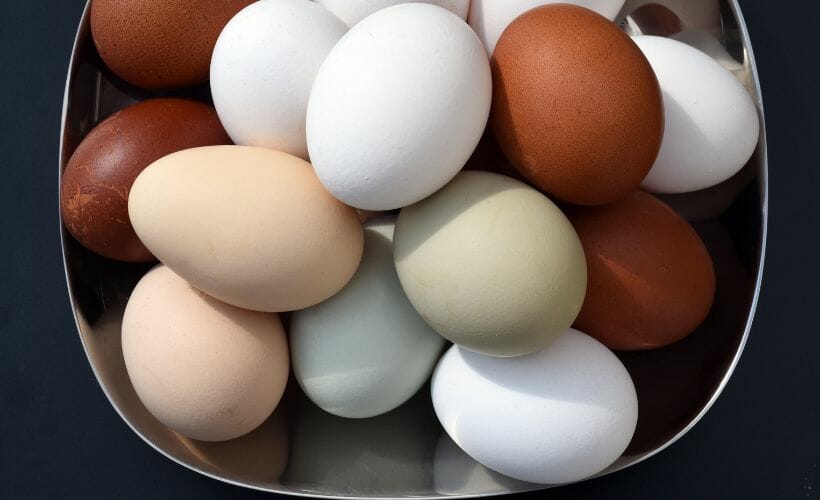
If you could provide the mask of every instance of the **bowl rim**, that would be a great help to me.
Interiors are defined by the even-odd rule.
[[[750,35],[738,0],[714,0],[725,1],[736,21],[754,91],[752,96],[760,117],[760,134],[757,153],[759,160],[758,185],[760,200],[759,246],[755,262],[757,267],[753,297],[749,306],[742,337],[733,357],[718,385],[699,413],[682,429],[664,443],[653,450],[632,456],[624,457],[603,472],[582,482],[601,477],[632,467],[662,452],[677,442],[702,420],[722,394],[738,365],[747,344],[757,311],[763,282],[768,235],[769,183],[769,169],[766,124],[761,84]],[[77,332],[90,367],[98,384],[112,407],[133,432],[152,448],[173,462],[206,477],[231,485],[258,491],[307,498],[332,499],[344,500],[363,497],[316,493],[292,490],[284,487],[278,489],[245,483],[226,478],[181,461],[163,450],[136,428],[115,402],[102,380],[96,365],[92,362],[88,346],[84,337],[76,300],[72,288],[66,249],[68,236],[58,203],[57,210],[60,223],[60,238],[65,282]],[[61,115],[57,189],[59,197],[64,167],[68,160],[65,146],[68,115],[73,79],[79,60],[78,50],[90,33],[90,12],[92,0],[87,0],[81,16],[74,40],[68,68]],[[480,498],[551,489],[563,485],[532,485],[535,487],[514,491],[483,493],[478,494],[432,495],[419,498],[436,498],[443,497],[457,499]],[[373,496],[368,498],[383,500],[400,500],[414,496]]]

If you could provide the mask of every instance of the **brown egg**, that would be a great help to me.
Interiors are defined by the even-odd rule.
[[[130,189],[135,179],[144,168],[165,155],[188,148],[211,145],[230,144],[230,139],[220,123],[213,107],[196,101],[174,98],[163,98],[144,101],[119,111],[96,126],[83,140],[70,159],[63,175],[61,190],[61,210],[64,224],[70,233],[86,248],[111,259],[132,262],[145,262],[153,260],[153,256],[139,240],[130,223],[127,202]]]
[[[217,39],[223,28],[234,15],[255,0],[93,0],[90,14],[92,35],[98,51],[105,63],[117,76],[136,86],[153,90],[185,87],[205,82],[208,78],[211,55]]]
[[[661,144],[664,122],[661,92],[652,68],[635,43],[612,22],[590,10],[573,5],[551,4],[528,11],[510,24],[501,36],[492,60],[494,88],[492,126],[501,148],[514,167],[539,188],[562,201],[582,205],[597,205],[619,200],[637,188],[654,163]]]
[[[600,207],[574,208],[568,215],[580,238],[586,255],[588,270],[587,295],[574,327],[596,338],[610,348],[617,350],[635,350],[650,349],[668,345],[683,339],[695,330],[709,314],[715,295],[715,273],[711,258],[703,242],[691,226],[670,208],[653,196],[641,191],[636,191],[622,201]]]

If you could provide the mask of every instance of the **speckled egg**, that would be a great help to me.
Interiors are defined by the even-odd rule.
[[[618,200],[637,188],[652,166],[658,153],[663,135],[664,117],[660,87],[651,66],[635,43],[612,22],[591,10],[568,4],[554,4],[533,9],[520,16],[507,27],[496,46],[492,62],[494,91],[492,125],[500,146],[515,168],[539,188],[562,201],[583,205],[598,205]]]
[[[216,40],[224,26],[235,14],[255,0],[94,0],[91,5],[90,19],[93,38],[98,51],[105,63],[117,76],[136,86],[153,90],[185,87],[205,82],[208,78],[210,59]]]

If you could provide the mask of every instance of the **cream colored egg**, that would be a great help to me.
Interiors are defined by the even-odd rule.
[[[289,370],[288,345],[281,322],[276,314],[248,311],[221,302],[195,289],[166,266],[158,266],[141,279],[130,297],[122,322],[122,348],[127,371],[136,392],[148,410],[163,424],[190,438],[206,441],[222,441],[236,438],[253,430],[268,418],[279,403],[287,382]]]
[[[357,213],[332,197],[322,186],[308,163],[294,156],[268,149],[237,146],[219,146],[190,149],[164,157],[147,168],[134,183],[129,199],[129,214],[138,236],[157,258],[202,291],[230,304],[252,310],[279,312],[305,308],[325,300],[340,290],[355,273],[362,255],[363,234]]]
[[[401,284],[411,302],[423,318],[440,334],[466,349],[494,356],[520,356],[543,349],[556,337],[568,329],[577,316],[585,296],[587,278],[585,257],[578,236],[560,209],[540,192],[514,179],[486,172],[467,171],[460,174],[442,190],[423,201],[402,210],[397,222],[394,246],[394,256]]]

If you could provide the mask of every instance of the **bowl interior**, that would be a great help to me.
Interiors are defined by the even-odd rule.
[[[402,407],[384,416],[366,420],[347,420],[324,413],[304,397],[296,384],[291,383],[278,410],[261,428],[242,438],[224,443],[202,443],[187,439],[165,428],[145,410],[129,381],[121,352],[120,329],[125,303],[134,285],[151,266],[116,263],[96,256],[81,247],[63,231],[63,248],[69,290],[81,339],[100,385],[116,410],[138,435],[167,457],[208,476],[247,487],[290,494],[342,497],[412,497],[477,496],[544,488],[509,479],[484,468],[461,451],[442,430],[433,413],[428,386]],[[604,473],[612,472],[644,460],[675,441],[702,417],[727,381],[745,343],[757,298],[765,243],[767,182],[764,132],[755,155],[739,175],[713,189],[664,199],[692,222],[711,252],[717,270],[717,298],[711,314],[695,334],[678,344],[654,351],[618,353],[635,381],[641,410],[636,435],[624,456]],[[672,36],[707,52],[735,74],[751,91],[763,117],[760,93],[748,38],[736,0],[628,0],[618,21],[630,33]],[[107,70],[93,47],[86,8],[78,34],[67,83],[59,173],[82,138],[95,124],[118,109],[152,95],[123,83]],[[175,94],[209,99],[207,87]]]

